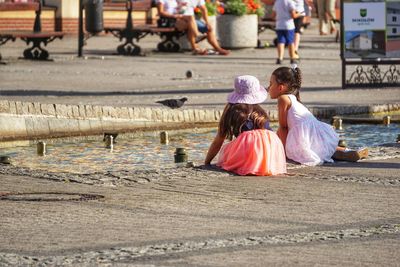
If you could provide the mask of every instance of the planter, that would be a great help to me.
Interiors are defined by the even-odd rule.
[[[181,49],[187,51],[191,50],[191,47],[188,41],[187,36],[186,34],[179,38],[178,42],[181,47]],[[217,21],[216,16],[209,16],[208,18],[209,22],[213,28],[215,33],[217,34],[217,25]],[[208,43],[207,39],[205,39],[199,43],[198,44],[201,48],[212,49],[213,47]],[[217,39],[218,39],[218,35],[217,35]]]
[[[222,47],[231,49],[242,48],[253,48],[257,46],[258,32],[258,17],[255,13],[250,15],[237,16],[233,15],[222,15],[217,18],[217,24],[219,40]]]

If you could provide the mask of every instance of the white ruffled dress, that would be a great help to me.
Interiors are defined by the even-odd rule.
[[[316,119],[313,115],[302,103],[298,102],[294,95],[288,95],[291,101],[291,106],[288,111],[287,118],[288,128],[288,132],[285,149],[287,158],[305,165],[313,166],[321,164],[325,162],[333,162],[332,157],[336,150],[339,140],[339,136],[331,126]]]

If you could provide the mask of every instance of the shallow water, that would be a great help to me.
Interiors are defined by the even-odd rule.
[[[174,152],[177,147],[183,147],[187,149],[189,157],[188,160],[200,163],[204,158],[214,132],[202,133],[184,134],[177,136],[170,137],[169,145],[161,144],[158,137],[149,136],[136,139],[123,139],[117,138],[112,151],[106,148],[101,136],[98,141],[90,141],[70,143],[63,143],[51,145],[47,145],[47,152],[45,156],[38,156],[36,153],[36,146],[20,147],[0,149],[0,153],[11,156],[12,164],[17,166],[37,169],[48,170],[54,172],[89,173],[114,171],[134,169],[150,167],[151,168],[158,167],[158,168],[174,166]]]
[[[339,134],[341,139],[344,139],[346,142],[348,147],[352,148],[367,147],[371,147],[386,143],[391,143],[396,142],[397,135],[400,134],[400,124],[391,124],[387,126],[383,125],[361,124],[344,124],[344,128],[343,131],[337,131]]]
[[[113,151],[106,148],[100,136],[98,141],[89,141],[81,142],[56,144],[47,146],[47,154],[39,157],[36,153],[36,146],[8,148],[0,149],[0,154],[11,156],[12,164],[16,166],[47,170],[51,172],[64,172],[77,173],[114,172],[114,171],[170,167],[175,165],[174,160],[174,152],[177,147],[185,147],[188,153],[188,160],[192,161],[196,164],[202,164],[208,148],[215,134],[216,130],[203,133],[187,133],[170,137],[170,141],[168,145],[160,144],[158,137],[151,136],[134,139],[117,139]],[[370,147],[385,143],[395,142],[398,134],[400,134],[400,126],[397,124],[392,124],[388,126],[367,124],[361,125],[354,125],[344,124],[344,130],[339,132],[341,138],[346,140],[348,147],[354,148],[363,147]],[[276,129],[276,125],[271,126]]]

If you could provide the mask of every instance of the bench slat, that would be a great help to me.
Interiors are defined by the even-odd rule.
[[[133,1],[132,4],[132,11],[148,11],[152,9],[152,5],[151,0],[146,0],[142,1]],[[103,9],[109,11],[107,10],[126,11],[126,3],[104,3],[103,5]]]
[[[12,36],[16,38],[45,38],[54,37],[61,37],[65,35],[64,32],[36,32],[30,31],[16,30],[14,31],[2,31],[0,32],[0,36]]]
[[[175,32],[178,30],[175,28],[170,28],[172,27],[168,28],[153,26],[151,26],[150,29],[152,32],[157,33],[157,32],[161,33],[166,32],[164,33],[169,32]]]
[[[177,31],[176,28],[168,27],[170,28],[158,27],[155,25],[150,25],[144,24],[142,25],[134,25],[133,30],[134,31],[145,31],[155,33],[162,33],[173,32]],[[114,31],[122,31],[126,28],[124,27],[106,27],[103,29],[107,32]]]

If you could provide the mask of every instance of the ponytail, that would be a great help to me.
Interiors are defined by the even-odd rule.
[[[295,80],[292,86],[295,87],[295,91],[293,92],[299,102],[301,102],[300,97],[300,92],[302,81],[302,74],[300,69],[296,66],[293,67],[295,68],[292,68],[294,75],[294,80]]]

